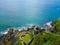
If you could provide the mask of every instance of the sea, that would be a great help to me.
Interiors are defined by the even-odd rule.
[[[4,31],[8,28],[15,27],[15,28],[24,26],[28,24],[35,24],[40,26],[43,27],[45,23],[49,22],[50,21],[54,21],[60,18],[60,2],[59,4],[60,1],[58,0],[45,0],[47,1],[41,0],[0,0],[0,32],[3,31]]]

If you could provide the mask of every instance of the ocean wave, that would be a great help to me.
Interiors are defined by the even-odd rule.
[[[15,30],[21,31],[24,30],[28,30],[28,28],[32,28],[33,26],[37,26],[41,27],[39,25],[33,24],[26,24],[25,26],[17,27],[12,27],[8,28],[5,30],[1,32],[0,33],[3,34],[7,34],[10,28],[14,29]],[[43,29],[43,27],[40,28]]]
[[[19,27],[12,27],[8,28],[5,30],[0,32],[0,34],[7,34],[10,28],[13,28],[15,30],[19,30],[20,31],[24,29],[25,30],[29,29],[27,28],[31,28],[36,24],[26,24],[25,26]]]

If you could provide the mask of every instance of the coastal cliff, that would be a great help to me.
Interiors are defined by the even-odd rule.
[[[41,28],[40,26],[34,25],[30,28],[24,28],[21,30],[15,29],[13,28],[9,28],[9,29],[6,34],[4,34],[0,35],[0,45],[60,45],[60,18],[59,20],[55,20],[57,21],[50,23],[52,24],[47,25],[46,23],[45,27],[47,27],[47,29],[45,28]],[[52,26],[49,26],[50,25]]]

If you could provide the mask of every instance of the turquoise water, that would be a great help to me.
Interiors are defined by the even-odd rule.
[[[49,21],[53,21],[59,18],[60,18],[60,2],[59,4],[60,1],[58,0],[48,0],[50,1],[46,0],[47,1],[41,0],[3,0],[1,1],[0,2],[0,31],[2,31],[8,28],[13,27],[18,27],[23,26],[27,24],[36,24],[42,26],[47,22]]]

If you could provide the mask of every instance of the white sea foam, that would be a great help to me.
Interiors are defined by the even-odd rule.
[[[11,27],[15,30],[20,30],[18,31],[24,30],[28,30],[26,29],[31,28],[36,24],[26,24],[25,26],[19,27],[14,28],[16,27]],[[10,28],[7,28],[7,30],[0,32],[2,34],[7,34]]]
[[[33,24],[26,24],[25,26],[16,28],[20,31],[23,30],[27,30],[29,28],[33,28],[31,27],[35,25]]]

